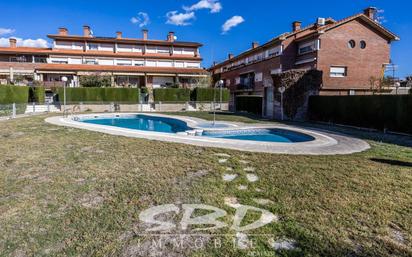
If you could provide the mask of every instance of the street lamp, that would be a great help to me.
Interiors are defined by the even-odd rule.
[[[64,102],[63,106],[64,104],[63,111],[63,117],[66,117],[66,89],[68,78],[65,76],[64,75],[61,79],[63,83],[64,91]]]
[[[218,80],[220,81],[216,82],[215,87],[216,89],[216,86],[220,87],[220,109],[222,109],[222,88],[224,84],[224,81],[222,80]],[[216,99],[216,90],[214,90],[214,94],[213,109],[214,114],[213,117],[214,117],[213,120],[213,126],[215,126],[216,116],[216,107],[215,103]]]
[[[281,95],[281,119],[283,122],[284,118],[283,102],[283,95],[286,90],[286,87],[284,86],[282,86],[278,88],[278,90]]]

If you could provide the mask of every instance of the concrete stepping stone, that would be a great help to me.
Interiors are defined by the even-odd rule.
[[[230,158],[231,156],[229,154],[221,153],[215,153],[214,156],[225,158]]]
[[[256,188],[255,191],[259,193],[262,192],[263,192],[263,190],[259,188]]]
[[[292,239],[280,239],[275,241],[274,239],[270,239],[269,242],[270,246],[275,250],[292,250],[296,249],[296,241]]]
[[[260,198],[253,198],[253,201],[258,204],[263,205],[270,205],[275,203],[272,200]]]
[[[238,190],[242,190],[243,191],[248,189],[248,186],[246,185],[239,185],[238,188]]]
[[[243,160],[238,161],[242,164],[249,164],[250,162],[251,161]]]
[[[217,161],[221,164],[225,163],[229,160],[225,159],[220,159]]]
[[[231,167],[226,167],[226,171],[233,171],[233,168]]]
[[[248,181],[253,183],[258,181],[259,179],[259,177],[255,174],[249,173],[245,175],[247,176],[246,177]]]
[[[243,169],[244,171],[248,172],[252,172],[256,171],[256,168],[252,167],[247,167]]]
[[[222,177],[225,182],[230,182],[237,178],[238,176],[238,174],[224,174]]]
[[[242,205],[237,201],[239,200],[235,197],[225,197],[224,200],[225,205],[226,205],[233,208],[238,208]]]
[[[249,248],[251,243],[247,235],[243,233],[237,232],[236,235],[236,244],[239,249],[244,250]]]

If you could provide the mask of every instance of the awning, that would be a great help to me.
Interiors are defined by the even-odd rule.
[[[145,76],[145,74],[143,73],[134,73],[118,72],[114,72],[113,75],[128,76]]]
[[[207,75],[195,74],[179,74],[176,76],[181,77],[207,77]]]
[[[72,71],[38,71],[35,73],[42,74],[76,74],[76,72]]]
[[[153,76],[168,77],[175,77],[178,75],[176,74],[168,74],[164,73],[166,74],[158,73],[148,73],[145,75],[149,76]]]

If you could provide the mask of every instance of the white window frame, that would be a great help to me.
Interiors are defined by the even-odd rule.
[[[347,67],[345,66],[331,66],[329,71],[330,75],[330,77],[335,78],[343,78],[347,76]]]

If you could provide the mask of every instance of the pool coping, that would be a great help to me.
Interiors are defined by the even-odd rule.
[[[56,125],[82,129],[114,135],[178,143],[207,147],[223,148],[242,151],[297,155],[333,155],[350,154],[364,151],[370,148],[369,144],[363,140],[336,133],[329,133],[325,130],[301,128],[296,126],[281,124],[248,124],[237,122],[218,121],[219,124],[226,124],[231,127],[223,128],[199,128],[198,125],[204,123],[210,123],[210,121],[192,117],[167,115],[163,114],[141,113],[98,113],[94,114],[85,114],[67,117],[55,116],[46,118],[46,122]],[[293,143],[265,142],[217,138],[167,133],[146,131],[103,125],[84,123],[74,120],[74,118],[102,117],[123,116],[121,117],[136,115],[142,115],[176,119],[186,122],[189,127],[202,130],[213,131],[236,129],[284,129],[306,134],[313,137],[313,141]]]

